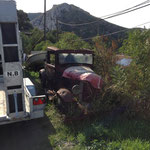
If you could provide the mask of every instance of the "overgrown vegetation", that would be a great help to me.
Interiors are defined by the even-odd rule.
[[[118,44],[114,42],[116,41],[112,41],[112,43],[108,42],[107,37],[104,37],[95,39],[96,46],[95,47],[95,69],[97,73],[101,75],[105,83],[105,85],[101,99],[102,103],[106,109],[113,111],[115,109],[120,109],[126,112],[126,111],[130,112],[129,115],[133,116],[137,116],[137,115],[146,119],[150,119],[150,103],[149,99],[150,87],[150,58],[149,60],[150,52],[150,30],[134,30],[130,32],[129,31],[129,35],[128,39],[124,40],[123,45],[118,51],[116,49]],[[132,59],[132,63],[129,66],[125,67],[116,64],[117,57],[115,56],[120,53],[124,58],[128,57]],[[106,106],[103,104],[107,104]]]
[[[132,60],[133,59],[132,63],[129,68],[125,70],[127,75],[128,75],[128,86],[130,83],[130,87],[126,90],[129,90],[134,97],[140,99],[144,99],[149,97],[150,83],[150,58],[149,60],[150,52],[150,31],[146,30],[145,31],[141,30],[138,30],[131,32],[128,39],[124,41],[123,45],[120,49],[120,52],[124,53],[126,55],[131,56]],[[129,75],[130,73],[130,77]]]
[[[132,62],[129,67],[124,68],[120,67],[115,67],[112,73],[113,75],[113,84],[115,87],[114,89],[123,94],[130,98],[130,102],[127,98],[126,102],[126,106],[128,104],[131,108],[131,109],[137,113],[138,113],[143,117],[148,119],[150,116],[149,112],[150,110],[150,102],[149,98],[150,88],[150,58],[149,60],[150,52],[150,30],[136,30],[130,33],[129,32],[129,37],[128,39],[124,41],[123,45],[120,49],[119,52],[120,52],[131,57],[132,58]],[[116,77],[120,76],[120,78]]]
[[[46,114],[50,119],[56,130],[56,134],[49,137],[50,142],[54,149],[73,149],[77,150],[81,149],[90,150],[132,150],[136,149],[143,150],[150,150],[150,135],[149,137],[150,123],[149,121],[150,117],[150,77],[150,30],[134,30],[129,33],[128,39],[124,40],[122,47],[118,41],[112,40],[107,37],[95,37],[92,42],[89,43],[81,40],[78,36],[73,33],[58,33],[55,31],[47,32],[47,41],[43,43],[43,32],[37,29],[33,29],[30,35],[22,34],[24,49],[26,53],[30,53],[31,50],[45,50],[47,46],[55,46],[61,49],[78,49],[83,48],[94,49],[95,53],[95,58],[94,71],[100,75],[101,75],[104,81],[104,86],[93,106],[97,112],[94,117],[74,122],[64,123],[63,116],[57,112],[57,110],[53,104],[49,104],[46,109]],[[132,62],[129,66],[125,67],[116,64],[117,59],[116,54],[122,54],[126,57],[132,58]],[[28,74],[39,86],[38,73],[28,72]]]
[[[143,120],[133,119],[129,120],[131,119],[126,118],[126,116],[119,115],[118,117],[114,117],[106,114],[99,114],[98,113],[96,117],[87,118],[83,120],[81,120],[70,122],[64,122],[63,118],[53,104],[48,105],[46,110],[46,114],[50,119],[52,124],[55,128],[56,132],[57,133],[48,137],[53,148],[53,149],[60,150],[60,149],[69,150],[136,150],[149,150],[150,148],[150,141],[149,143],[150,138],[149,134],[150,126],[150,122],[148,122]]]

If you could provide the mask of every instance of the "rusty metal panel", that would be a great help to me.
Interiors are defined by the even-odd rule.
[[[58,90],[57,93],[61,99],[62,99],[66,102],[72,102],[73,100],[73,96],[71,92],[67,89],[63,88],[62,88]]]

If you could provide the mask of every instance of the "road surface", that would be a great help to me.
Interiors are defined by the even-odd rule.
[[[50,144],[49,135],[56,133],[52,125],[47,117],[45,116],[44,118],[33,120],[16,123],[12,124],[4,125],[0,126],[0,150],[52,150],[52,148]]]

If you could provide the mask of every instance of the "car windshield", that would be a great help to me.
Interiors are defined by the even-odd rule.
[[[59,54],[59,63],[62,64],[74,63],[85,64],[93,64],[93,58],[92,54],[81,54],[77,53],[79,54],[73,53],[61,53],[63,54]]]

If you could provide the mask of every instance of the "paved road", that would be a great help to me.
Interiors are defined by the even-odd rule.
[[[34,120],[26,121],[18,123],[0,126],[0,150],[52,150],[50,143],[50,140],[48,139],[49,135],[56,133],[53,127],[48,118],[44,117],[44,118]]]

